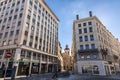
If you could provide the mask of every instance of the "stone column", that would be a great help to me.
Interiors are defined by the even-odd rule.
[[[19,49],[18,47],[15,52],[14,61],[13,66],[14,66],[13,70],[12,74],[13,72],[12,76],[12,80],[14,80],[14,79],[17,75],[19,62],[21,51],[20,47]]]

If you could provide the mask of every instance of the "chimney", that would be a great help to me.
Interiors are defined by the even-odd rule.
[[[79,15],[76,15],[76,20],[79,20]]]
[[[92,17],[92,11],[89,11],[89,17]]]

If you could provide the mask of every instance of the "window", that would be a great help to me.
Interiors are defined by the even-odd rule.
[[[32,7],[32,1],[30,0],[30,4]]]
[[[16,33],[17,36],[19,34],[19,30],[17,30]]]
[[[15,5],[15,3],[13,3],[12,6],[13,8]]]
[[[28,41],[24,40],[23,43],[23,45],[26,45],[26,42]]]
[[[14,31],[11,31],[10,36],[13,36],[14,35]]]
[[[38,16],[38,20],[40,20],[40,16]]]
[[[37,26],[40,26],[40,24],[41,23],[37,22]]]
[[[22,18],[22,13],[20,13],[19,18]]]
[[[23,49],[21,52],[21,56],[25,57],[25,51]]]
[[[28,35],[28,31],[25,31],[25,35],[27,36]]]
[[[86,58],[89,59],[90,59],[90,55],[87,55]]]
[[[18,12],[18,8],[14,11],[17,12]]]
[[[34,27],[32,25],[31,30],[34,31]]]
[[[22,0],[22,3],[26,2],[24,1],[26,0]]]
[[[41,12],[41,10],[38,10],[39,15]]]
[[[83,41],[82,36],[79,37],[79,38],[80,43],[81,42]]]
[[[86,23],[83,23],[83,26],[86,26]]]
[[[88,25],[92,25],[92,22],[88,22]]]
[[[21,21],[18,22],[18,27],[21,26]]]
[[[9,4],[11,1],[13,0],[9,0]]]
[[[78,27],[81,27],[81,24],[78,24]]]
[[[84,36],[86,42],[87,40],[88,42],[88,36]]]
[[[11,21],[12,17],[13,16],[9,17],[9,21]]]
[[[29,42],[29,46],[32,47],[32,42]]]
[[[35,4],[34,6],[34,10],[37,10],[37,6]]]
[[[29,27],[29,23],[26,23],[26,27]]]
[[[35,25],[35,19],[32,19],[32,21]]]
[[[27,57],[30,58],[31,56],[31,52],[29,51],[27,51]]]
[[[79,29],[79,34],[82,34],[82,29]]]
[[[96,53],[95,55],[94,53],[92,56],[92,59],[96,59],[97,57]]]
[[[13,11],[12,9],[10,13],[11,13],[12,15]]]
[[[7,19],[6,17],[4,20],[4,24],[7,20]]]
[[[87,44],[85,46],[87,51],[88,49],[89,51],[89,45]]]
[[[6,38],[8,36],[8,32],[6,32],[4,37]]]
[[[84,33],[87,33],[87,28],[84,28]]]
[[[14,19],[17,19],[17,15],[16,16],[15,14]]]
[[[30,15],[27,15],[27,17],[30,21]]]
[[[20,1],[18,1],[17,4],[18,6],[20,3]]]
[[[81,55],[81,59],[84,59],[86,57],[82,56]]]
[[[1,30],[4,30],[5,26],[3,25]]]
[[[91,44],[91,47],[94,51],[95,48],[95,44]]]
[[[1,32],[0,35],[0,39],[1,39],[3,34]]]
[[[94,41],[94,36],[92,35],[90,35],[90,40],[93,41]]]
[[[80,50],[84,50],[83,45],[80,45]]]
[[[25,9],[23,8],[19,9],[22,11]]]
[[[92,27],[89,27],[89,32],[93,32]]]
[[[7,17],[8,13],[8,11],[6,14]]]

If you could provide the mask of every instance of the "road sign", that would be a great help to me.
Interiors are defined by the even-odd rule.
[[[11,52],[7,52],[5,56],[5,58],[11,58],[12,57],[12,53]]]

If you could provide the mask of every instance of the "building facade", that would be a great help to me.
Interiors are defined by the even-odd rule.
[[[58,55],[58,26],[59,20],[53,12],[45,2],[44,0],[0,0],[0,69],[4,64],[6,67],[6,63],[7,59],[5,57],[6,53],[10,52],[11,54],[12,52],[12,56],[9,60],[8,69],[11,70],[15,65],[16,67],[16,76],[19,75],[25,75],[25,71],[28,66],[29,68],[29,74],[35,74],[47,72],[53,72],[55,68],[53,68],[57,65]]]
[[[64,65],[62,52],[62,48],[60,42],[58,44],[58,71],[60,72],[64,71]]]
[[[71,70],[71,65],[72,67],[71,62],[70,50],[68,46],[67,44],[64,50],[64,53],[62,54],[63,56],[64,68],[65,71]]]
[[[74,65],[76,66],[75,71],[76,71],[81,74],[86,74],[103,75],[109,75],[117,72],[120,71],[120,63],[119,65],[120,57],[120,44],[119,40],[114,37],[106,28],[96,16],[92,16],[92,12],[90,10],[89,15],[89,17],[81,19],[80,20],[78,15],[77,14],[76,19],[73,23],[73,38],[72,53],[73,53],[76,60]]]

